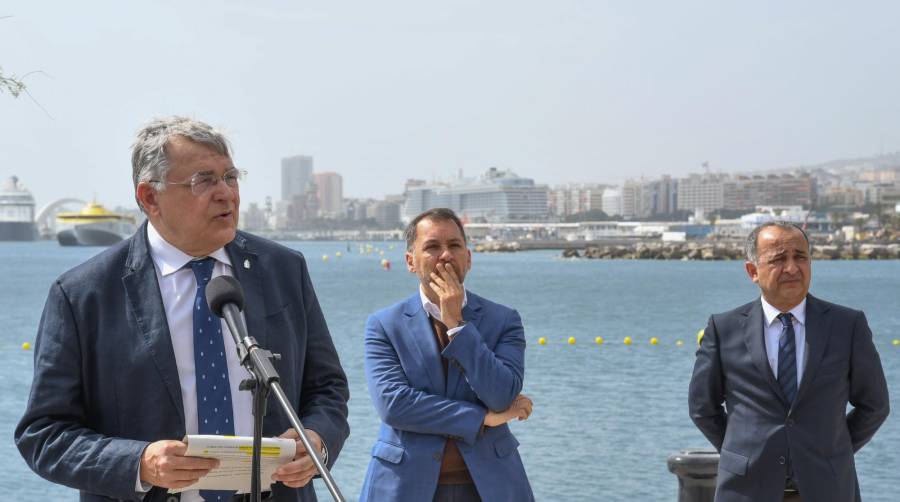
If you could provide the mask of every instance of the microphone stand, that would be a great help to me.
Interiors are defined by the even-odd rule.
[[[252,455],[251,500],[255,502],[261,501],[261,445],[263,418],[265,414],[267,397],[270,392],[276,397],[292,426],[297,432],[302,443],[332,496],[336,502],[346,502],[337,486],[329,470],[323,463],[305,431],[300,419],[287,398],[279,382],[280,378],[272,363],[272,359],[280,359],[280,355],[274,354],[258,346],[254,338],[238,327],[236,319],[240,319],[240,310],[233,304],[225,304],[223,308],[223,316],[234,339],[240,362],[252,374],[251,378],[241,382],[240,390],[252,390],[253,397],[254,433]],[[242,339],[239,333],[244,335]]]

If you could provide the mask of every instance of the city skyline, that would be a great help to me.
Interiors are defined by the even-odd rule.
[[[129,147],[134,131],[153,116],[184,113],[224,129],[234,144],[236,164],[250,172],[241,194],[248,203],[279,196],[280,158],[300,154],[314,156],[318,170],[341,173],[345,197],[379,198],[397,192],[407,178],[433,179],[452,176],[462,168],[468,176],[496,166],[545,183],[621,183],[628,178],[683,177],[708,161],[713,171],[742,172],[812,164],[900,150],[900,131],[894,126],[900,105],[900,68],[887,64],[900,47],[892,25],[900,6],[880,1],[863,8],[835,2],[723,5],[710,1],[644,4],[507,2],[430,5],[414,3],[323,5],[212,3],[134,5],[95,0],[47,9],[24,1],[6,4],[0,20],[0,43],[6,49],[0,62],[6,75],[25,75],[30,95],[0,95],[0,177],[19,176],[41,204],[66,196],[97,199],[108,206],[133,207]],[[216,22],[206,21],[215,6]]]

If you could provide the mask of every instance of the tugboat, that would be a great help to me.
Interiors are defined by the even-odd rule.
[[[57,214],[56,218],[57,222],[62,228],[57,234],[57,239],[61,246],[108,246],[119,242],[131,235],[137,228],[133,217],[112,212],[96,202],[90,202],[79,212],[66,212]]]

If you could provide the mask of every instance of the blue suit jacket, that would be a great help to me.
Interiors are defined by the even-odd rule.
[[[761,302],[757,300],[732,311],[711,316],[698,352],[690,387],[690,413],[694,422],[720,452],[716,497],[717,502],[773,502],[782,500],[788,459],[802,499],[818,502],[846,502],[860,499],[853,454],[869,441],[888,415],[889,405],[886,382],[864,313],[823,301],[808,295],[806,307],[806,327],[807,355],[801,382],[793,404],[789,404],[769,365],[764,342],[764,318]],[[848,402],[854,408],[847,414]]]
[[[367,321],[365,337],[365,369],[370,394],[383,423],[373,449],[360,500],[376,502],[393,501],[430,502],[436,489],[442,455],[447,438],[455,438],[482,500],[526,502],[534,499],[517,448],[519,443],[505,424],[498,427],[481,427],[487,410],[506,410],[521,390],[524,376],[524,332],[518,312],[468,292],[463,317],[467,323],[440,354],[429,319],[418,292],[406,300],[374,314]],[[449,360],[446,384],[441,357]]]
[[[29,466],[45,479],[81,490],[81,501],[130,500],[167,501],[165,490],[156,487],[146,495],[134,491],[141,452],[150,441],[182,438],[186,432],[179,379],[162,299],[147,241],[145,223],[135,235],[62,275],[51,287],[36,338],[34,377],[27,408],[15,432],[16,444]],[[246,297],[245,316],[250,334],[264,347],[283,356],[276,364],[284,391],[306,427],[319,432],[329,450],[329,464],[333,464],[349,432],[347,412],[348,387],[301,254],[264,239],[240,232],[226,248]],[[291,427],[274,399],[269,399],[263,432],[272,437]],[[316,500],[311,484],[299,491],[277,483],[273,487],[279,501]]]

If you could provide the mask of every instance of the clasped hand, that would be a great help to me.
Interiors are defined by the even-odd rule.
[[[490,427],[495,427],[507,423],[513,419],[524,420],[528,419],[532,412],[533,404],[532,400],[527,396],[523,394],[519,394],[508,408],[501,412],[488,411],[484,420],[484,425]]]

